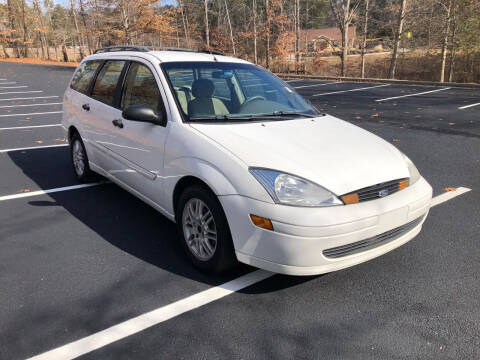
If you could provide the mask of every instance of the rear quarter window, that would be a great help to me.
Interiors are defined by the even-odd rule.
[[[89,90],[90,84],[95,74],[95,72],[101,63],[101,61],[96,60],[94,61],[87,61],[81,64],[77,69],[74,74],[71,82],[70,87],[75,90],[82,93],[87,94],[88,90]]]

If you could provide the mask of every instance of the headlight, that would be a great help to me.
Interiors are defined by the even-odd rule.
[[[410,185],[414,184],[414,183],[420,179],[420,174],[418,170],[411,160],[404,154],[403,155],[405,160],[407,164],[410,175],[409,184]]]
[[[280,204],[307,207],[323,207],[344,204],[334,194],[320,186],[305,179],[292,175],[273,170],[254,168],[249,168],[252,174],[264,187],[275,202]]]

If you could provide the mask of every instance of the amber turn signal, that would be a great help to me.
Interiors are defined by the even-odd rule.
[[[341,197],[341,198],[345,204],[354,204],[359,202],[359,197],[357,193],[355,193],[353,194],[345,195]]]
[[[398,184],[398,190],[402,190],[406,188],[409,184],[409,179],[402,179],[404,180],[400,180]]]
[[[254,225],[255,225],[258,227],[272,231],[274,230],[273,227],[273,225],[270,219],[265,218],[258,216],[250,214],[250,217]]]

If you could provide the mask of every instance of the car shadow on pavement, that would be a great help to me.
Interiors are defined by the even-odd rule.
[[[43,200],[33,197],[27,202],[32,208],[56,206],[63,208],[110,244],[139,259],[171,273],[213,286],[219,285],[256,269],[242,264],[231,271],[220,274],[212,274],[201,272],[192,266],[185,255],[178,239],[176,225],[147,204],[111,182],[103,185],[82,189],[49,193],[52,200]],[[24,174],[37,184],[39,188],[45,190],[53,187],[73,185],[77,184],[74,177],[69,155],[69,148],[65,147],[38,149],[25,152],[10,152],[9,156],[15,164],[21,168]],[[311,280],[313,277],[297,277],[281,276],[282,281],[275,281],[275,287],[257,287],[259,292],[271,292],[296,285]],[[48,171],[42,171],[42,164],[48,164]],[[55,178],[60,179],[62,184],[55,185]],[[70,237],[75,237],[75,233],[71,233]],[[69,183],[71,178],[71,183],[65,184],[66,178]],[[52,167],[52,161],[57,163]]]

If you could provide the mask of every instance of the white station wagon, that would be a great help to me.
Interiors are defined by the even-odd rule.
[[[330,272],[367,261],[403,245],[419,233],[430,207],[432,189],[407,156],[382,139],[358,127],[329,115],[321,114],[289,85],[261,67],[239,59],[210,53],[179,51],[151,51],[147,47],[120,47],[101,49],[81,62],[65,93],[63,123],[70,144],[74,171],[81,182],[90,181],[94,172],[101,174],[152,206],[177,224],[181,242],[189,259],[200,269],[222,271],[240,262],[283,274],[308,275]]]

